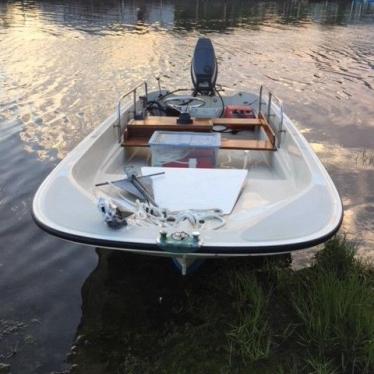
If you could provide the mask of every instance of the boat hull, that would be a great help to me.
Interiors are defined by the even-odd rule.
[[[247,166],[247,161],[243,164],[243,155],[249,155],[248,180],[232,214],[227,218],[227,222],[223,230],[201,230],[201,243],[197,249],[191,252],[182,248],[164,250],[159,246],[159,227],[128,227],[118,230],[112,230],[104,223],[96,207],[95,183],[107,180],[114,180],[123,175],[124,162],[135,162],[139,154],[147,156],[147,149],[136,151],[125,149],[119,144],[116,129],[117,117],[115,113],[105,121],[87,137],[55,168],[38,189],[33,202],[33,217],[38,226],[49,233],[66,240],[91,246],[114,249],[148,255],[191,258],[196,259],[218,257],[255,256],[281,254],[311,247],[326,241],[337,232],[342,222],[343,210],[340,197],[331,179],[321,163],[307,142],[289,118],[283,114],[282,142],[276,152],[260,151],[240,152],[237,159],[234,151],[223,152],[223,158],[220,162],[223,167],[243,168]],[[238,104],[260,100],[257,94],[241,92],[225,99],[230,104]],[[132,107],[129,105],[122,110],[122,117],[131,111]],[[274,104],[274,115],[280,115],[279,108]]]
[[[124,241],[120,242],[114,240],[94,238],[85,236],[81,236],[62,231],[55,230],[39,221],[35,214],[32,214],[34,221],[41,229],[50,234],[57,237],[70,242],[77,243],[89,246],[113,250],[118,250],[126,252],[147,255],[167,257],[180,257],[181,255],[193,258],[231,257],[252,256],[265,256],[282,254],[313,247],[325,242],[335,235],[339,231],[343,218],[343,213],[335,228],[330,232],[320,237],[301,242],[281,244],[276,244],[265,246],[213,246],[203,245],[195,252],[184,252],[176,251],[172,252],[162,250],[157,242],[153,243],[145,243],[139,242],[137,243]]]

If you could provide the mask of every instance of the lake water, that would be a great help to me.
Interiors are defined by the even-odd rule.
[[[219,64],[219,83],[228,91],[248,88],[256,91],[263,82],[284,100],[286,113],[295,121],[331,175],[341,194],[346,211],[342,231],[359,242],[359,257],[374,259],[374,5],[364,1],[259,1],[219,0],[95,1],[0,1],[0,358],[0,362],[11,364],[12,373],[42,373],[61,372],[70,368],[65,359],[75,338],[89,329],[99,335],[116,326],[122,329],[139,322],[162,299],[174,300],[188,282],[173,272],[167,261],[114,254],[65,242],[44,233],[34,225],[30,213],[33,195],[41,182],[59,161],[98,124],[114,111],[117,98],[138,80],[146,79],[156,86],[155,76],[160,76],[162,86],[170,88],[190,86],[189,66],[194,46],[199,35],[207,35],[213,40]],[[94,344],[80,363],[75,347],[71,361],[79,365],[79,372],[103,373],[107,356],[103,347]],[[295,263],[303,264],[307,251],[295,256]],[[214,270],[208,265],[200,271],[214,276]]]

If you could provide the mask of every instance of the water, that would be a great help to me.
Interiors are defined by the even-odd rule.
[[[207,35],[213,40],[219,62],[219,82],[227,91],[258,87],[263,82],[284,100],[286,112],[298,125],[328,170],[341,194],[345,209],[343,231],[360,242],[359,255],[373,260],[374,225],[374,7],[364,1],[325,1],[321,2],[293,1],[278,2],[198,0],[152,1],[56,1],[0,1],[0,346],[0,362],[11,363],[12,373],[46,373],[62,371],[67,368],[66,356],[75,337],[88,330],[101,334],[108,331],[108,319],[123,329],[145,316],[148,309],[154,308],[161,294],[168,301],[163,313],[186,285],[170,268],[167,261],[121,255],[118,263],[109,265],[112,254],[65,242],[43,233],[32,222],[30,208],[33,195],[40,183],[58,162],[86,135],[113,111],[118,96],[140,79],[147,79],[156,87],[155,76],[161,76],[162,85],[169,88],[190,86],[189,65],[197,36]],[[72,361],[81,364],[82,372],[101,372],[106,356],[96,345]],[[295,263],[304,263],[304,253],[295,257]],[[215,276],[209,264],[202,272]],[[154,319],[161,318],[158,308]]]

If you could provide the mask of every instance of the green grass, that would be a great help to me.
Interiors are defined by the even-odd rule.
[[[244,364],[268,357],[270,353],[271,341],[271,332],[267,314],[268,314],[271,290],[265,290],[261,287],[254,274],[242,271],[233,275],[232,279],[231,289],[233,290],[235,302],[235,311],[237,316],[237,320],[227,335],[229,341],[230,351],[230,363],[232,361],[233,356],[242,360]]]
[[[311,267],[296,271],[291,269],[284,257],[276,257],[257,262],[251,259],[210,262],[198,272],[186,278],[172,272],[162,271],[163,279],[157,279],[162,262],[131,263],[128,257],[114,257],[112,269],[106,265],[107,274],[104,282],[100,277],[96,284],[105,284],[105,293],[94,292],[90,299],[83,295],[83,318],[79,332],[89,344],[78,343],[71,362],[78,365],[73,372],[94,374],[102,372],[125,373],[245,373],[368,374],[374,372],[374,268],[355,259],[355,247],[343,237],[335,237],[317,254]],[[98,319],[94,314],[85,317],[85,302],[105,311]],[[126,278],[120,278],[126,270],[135,271]],[[165,301],[159,304],[155,301],[161,293]]]
[[[341,238],[335,238],[326,245],[324,250],[317,255],[315,265],[310,269],[295,273],[285,282],[290,293],[290,321],[295,327],[293,337],[304,353],[312,358],[305,361],[311,366],[319,367],[319,372],[327,372],[322,367],[331,367],[330,372],[349,373],[368,373],[374,371],[374,304],[373,277],[361,263],[354,258],[354,251],[351,245]]]

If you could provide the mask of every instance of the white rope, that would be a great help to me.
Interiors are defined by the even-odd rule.
[[[137,208],[133,215],[128,218],[129,224],[133,223],[139,226],[143,226],[149,224],[166,228],[169,227],[176,227],[185,222],[188,222],[192,227],[194,229],[208,228],[210,225],[210,228],[215,230],[224,226],[226,223],[221,211],[212,209],[204,210],[188,210],[175,212],[171,212],[165,209],[153,206],[147,203],[141,202],[137,199]]]
[[[129,225],[143,226],[158,226],[164,228],[175,228],[179,226],[188,224],[195,230],[204,228],[209,229],[216,230],[224,226],[226,223],[221,210],[217,209],[196,210],[170,211],[164,208],[156,207],[149,203],[136,200],[135,202],[127,198],[119,187],[109,182],[109,183],[116,193],[116,196],[110,196],[102,191],[97,195],[99,209],[103,212],[103,206],[105,211],[110,211],[107,207],[118,208],[121,212],[125,212],[127,217],[126,220]],[[110,213],[106,217],[105,222],[111,218]]]

